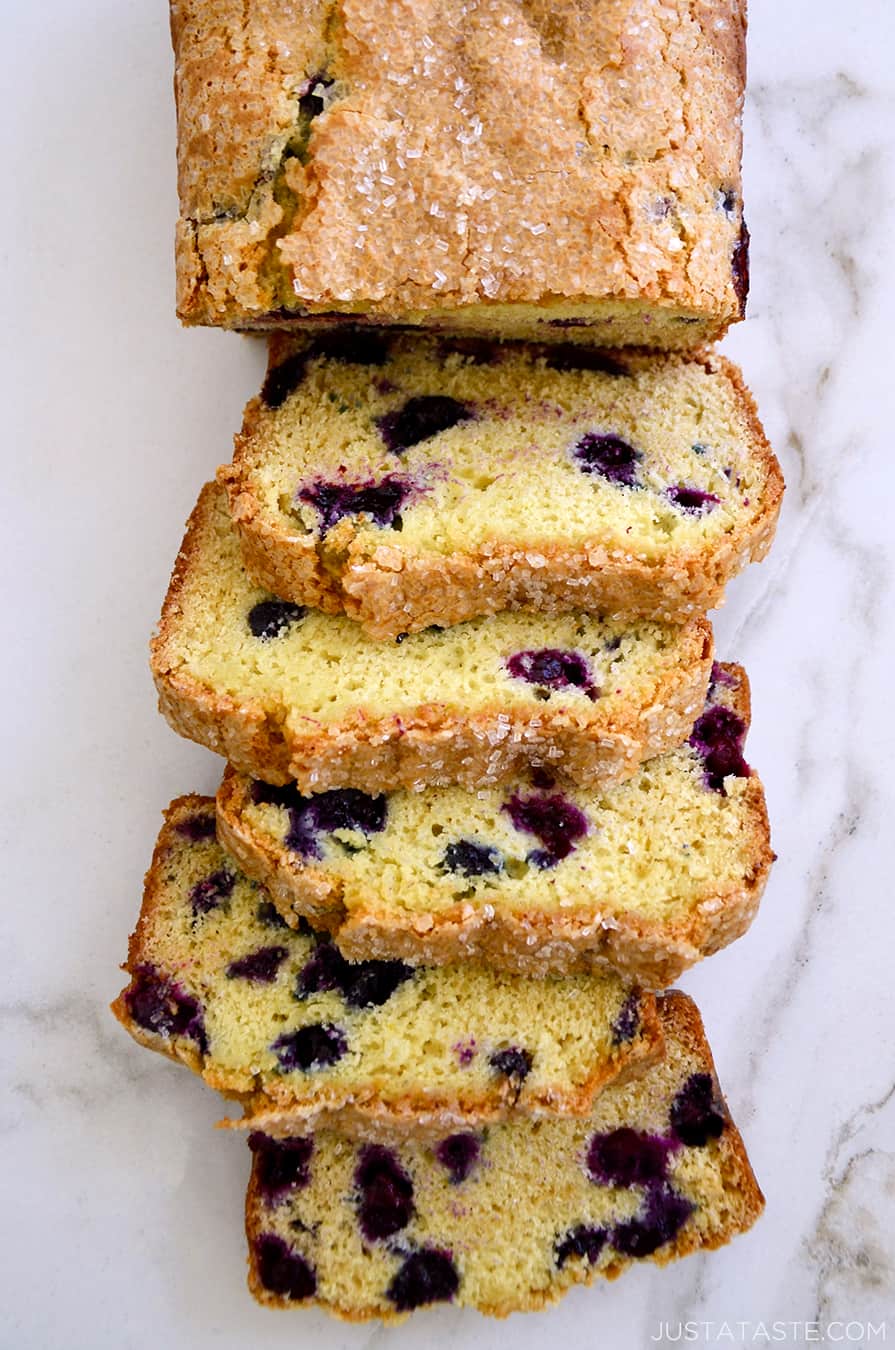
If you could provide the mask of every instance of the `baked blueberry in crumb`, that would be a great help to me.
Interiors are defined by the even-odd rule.
[[[579,653],[572,650],[546,648],[519,652],[507,659],[507,669],[512,677],[521,679],[542,689],[553,691],[569,687],[582,689],[592,701],[598,697],[600,691],[595,687],[587,660]]]
[[[436,1146],[435,1155],[439,1163],[447,1170],[451,1184],[459,1185],[469,1176],[479,1158],[481,1151],[481,1140],[474,1133],[459,1133],[447,1137]]]
[[[735,675],[729,672],[719,662],[713,662],[708,689],[708,700],[710,701],[717,687],[737,688],[739,683]]]
[[[276,1206],[290,1191],[308,1186],[310,1179],[310,1162],[313,1150],[313,1139],[308,1137],[277,1140],[255,1130],[249,1135],[248,1145],[256,1156],[256,1176],[259,1188],[266,1202]]]
[[[727,776],[746,777],[751,776],[751,770],[743,756],[742,749],[746,731],[746,724],[735,712],[720,703],[709,707],[697,720],[687,743],[697,751],[703,761],[705,785],[710,789],[726,795],[724,781]]]
[[[680,1142],[690,1147],[702,1147],[711,1139],[719,1138],[725,1128],[726,1120],[723,1103],[716,1097],[714,1081],[708,1073],[697,1073],[689,1077],[677,1094],[671,1107],[670,1118],[673,1133]]]
[[[389,344],[386,338],[377,333],[348,328],[338,328],[314,337],[309,355],[341,363],[368,366],[381,366],[389,357]]]
[[[347,1051],[347,1039],[343,1031],[335,1025],[318,1023],[305,1026],[293,1032],[285,1033],[272,1043],[271,1049],[276,1053],[280,1069],[285,1072],[297,1070],[305,1071],[326,1068],[339,1061]]]
[[[303,797],[293,788],[289,802],[290,824],[284,839],[286,847],[306,858],[319,859],[323,856],[317,834],[340,831],[361,833],[368,837],[385,829],[387,815],[387,798],[384,793],[374,797],[354,788],[332,789],[311,797]]]
[[[268,372],[261,393],[262,400],[269,408],[274,409],[281,407],[288,397],[297,389],[304,379],[307,365],[307,352],[299,352],[290,356]]]
[[[496,847],[482,844],[466,839],[461,839],[448,844],[440,865],[445,870],[468,877],[498,874],[502,869],[503,863],[501,853]]]
[[[385,1146],[370,1144],[361,1149],[355,1175],[355,1185],[358,1191],[358,1217],[361,1231],[369,1241],[378,1241],[387,1238],[407,1226],[414,1212],[412,1181],[394,1153]]]
[[[254,983],[272,983],[276,978],[280,967],[288,955],[288,949],[281,946],[269,946],[257,950],[229,963],[225,970],[228,978],[242,978]]]
[[[176,831],[192,842],[198,842],[205,839],[213,839],[216,834],[216,819],[214,814],[196,814],[178,822],[175,827]]]
[[[471,419],[474,415],[472,409],[462,402],[445,395],[424,395],[411,398],[400,408],[385,414],[377,420],[377,426],[388,449],[398,454],[419,443],[445,431],[461,422]]]
[[[487,364],[497,359],[503,353],[500,344],[484,338],[480,338],[456,336],[445,336],[439,340],[438,348],[439,354],[443,358],[451,354],[457,354],[467,358],[477,364]]]
[[[668,1186],[658,1186],[648,1189],[644,1213],[614,1228],[611,1239],[613,1247],[621,1254],[633,1257],[647,1257],[674,1238],[680,1229],[694,1211],[695,1206]]]
[[[414,488],[412,481],[397,475],[388,475],[380,480],[354,484],[328,482],[321,480],[299,490],[298,498],[314,507],[320,515],[320,534],[324,535],[346,516],[364,516],[379,527],[400,530],[402,526],[401,507]]]
[[[620,1044],[631,1041],[638,1032],[640,1025],[640,995],[636,989],[625,1000],[612,1026],[612,1035],[613,1043]]]
[[[749,255],[750,235],[744,219],[741,224],[740,233],[732,254],[731,269],[734,288],[739,304],[741,318],[745,313],[750,280],[749,267]]]
[[[265,927],[289,931],[290,926],[270,900],[261,901],[256,910],[255,916],[258,923]],[[300,927],[298,931],[305,931]]]
[[[255,1259],[259,1280],[263,1287],[270,1292],[294,1301],[303,1301],[314,1295],[317,1285],[316,1276],[312,1266],[301,1255],[294,1251],[277,1235],[268,1233],[258,1237],[254,1244]]]
[[[449,1252],[425,1247],[406,1257],[386,1290],[386,1296],[398,1311],[409,1311],[434,1302],[451,1301],[457,1293],[459,1286],[459,1275]]]
[[[637,467],[643,455],[618,436],[610,434],[587,433],[575,445],[573,454],[582,472],[597,475],[613,485],[632,487],[637,486]]]
[[[193,915],[197,916],[205,914],[218,907],[231,896],[236,880],[235,875],[221,868],[195,884],[190,891],[189,902]]]
[[[525,798],[516,793],[502,808],[510,817],[515,828],[521,832],[534,834],[540,841],[543,847],[530,853],[527,861],[540,868],[546,869],[554,866],[573,852],[577,841],[588,833],[588,820],[575,805],[561,794],[547,796],[535,795]]]
[[[607,1230],[582,1224],[570,1230],[556,1242],[554,1250],[557,1268],[562,1269],[566,1261],[572,1256],[583,1256],[591,1266],[598,1260],[609,1236]]]
[[[306,613],[305,607],[281,600],[273,599],[257,603],[248,613],[247,620],[249,628],[253,636],[262,641],[268,641],[281,636],[294,624],[300,621]]]
[[[255,804],[268,804],[286,808],[303,803],[306,799],[301,797],[294,782],[284,785],[274,785],[258,780],[253,780],[250,791],[251,799]]]
[[[135,970],[131,984],[123,996],[132,1019],[144,1029],[164,1037],[181,1036],[195,1041],[200,1051],[206,1053],[208,1046],[203,1015],[199,1002],[179,985],[152,966],[144,965]]]
[[[564,371],[584,371],[600,373],[618,377],[628,376],[628,370],[621,362],[596,349],[572,343],[554,345],[545,353],[545,362],[548,368]],[[550,326],[576,326],[573,321],[553,320]]]
[[[594,1135],[588,1147],[586,1162],[587,1170],[592,1180],[605,1184],[624,1187],[660,1182],[666,1179],[668,1155],[674,1146],[672,1142],[659,1136],[642,1133],[627,1127],[621,1127],[613,1131]]]
[[[509,1079],[518,1089],[530,1073],[533,1062],[533,1057],[530,1051],[517,1047],[509,1047],[492,1053],[489,1057],[489,1063],[495,1071]]]
[[[297,998],[302,999],[315,993],[336,990],[341,993],[349,1007],[357,1009],[383,1005],[403,982],[412,977],[413,969],[400,961],[379,961],[375,960],[353,963],[348,962],[333,944],[323,940],[298,976],[295,993]]]
[[[666,494],[669,500],[680,509],[689,514],[698,515],[709,514],[721,500],[716,495],[685,484],[678,484],[669,487]]]

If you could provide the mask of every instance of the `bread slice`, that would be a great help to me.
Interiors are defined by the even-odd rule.
[[[132,978],[111,1009],[137,1041],[186,1064],[212,1086],[244,1103],[244,1125],[279,1134],[301,1134],[320,1122],[385,1135],[425,1134],[517,1116],[585,1115],[605,1083],[639,1072],[659,1057],[662,1045],[653,997],[610,975],[586,975],[535,982],[472,964],[441,969],[414,968],[399,962],[347,963],[326,938],[304,925],[294,931],[280,918],[263,889],[246,878],[215,839],[214,800],[188,795],[170,804],[146,879],[143,903],[125,968]]]
[[[458,782],[476,786],[497,782],[528,766],[553,766],[580,783],[620,779],[633,773],[640,761],[683,741],[702,702],[711,668],[712,630],[703,617],[680,627],[644,622],[634,628],[577,614],[552,617],[504,614],[386,644],[368,639],[355,622],[274,599],[246,576],[222,488],[207,485],[191,518],[152,645],[152,666],[163,712],[177,731],[227,756],[239,769],[276,784],[295,779],[304,792],[350,786],[367,792]]]
[[[273,337],[263,394],[248,405],[233,464],[220,469],[249,575],[283,598],[354,618],[379,640],[511,609],[556,613],[578,610],[630,621],[682,622],[722,603],[726,582],[749,562],[763,559],[772,539],[783,492],[782,476],[737,368],[719,356],[656,357],[480,343],[458,351],[434,339],[339,330],[325,339]]]
[[[409,1142],[395,1149],[353,1142],[327,1130],[289,1147],[253,1135],[254,1160],[246,1207],[250,1290],[261,1303],[279,1308],[313,1304],[344,1319],[398,1321],[414,1308],[447,1301],[497,1316],[545,1307],[575,1285],[617,1276],[643,1258],[661,1265],[686,1254],[718,1248],[754,1225],[765,1203],[722,1095],[698,1011],[686,996],[671,993],[659,1002],[667,1056],[638,1080],[605,1090],[587,1120],[516,1121],[448,1136],[437,1143]]]
[[[740,937],[755,915],[773,858],[763,788],[741,755],[750,715],[748,680],[740,666],[716,665],[707,704],[685,745],[647,762],[625,783],[606,788],[556,788],[539,776],[472,793],[459,788],[431,789],[419,794],[398,791],[380,797],[375,827],[338,810],[339,797],[302,798],[294,788],[272,788],[228,768],[218,794],[218,834],[248,874],[264,883],[283,915],[294,924],[300,915],[333,933],[340,948],[353,960],[374,957],[433,963],[479,958],[501,968],[527,974],[565,973],[609,965],[653,988],[664,987],[690,965]]]

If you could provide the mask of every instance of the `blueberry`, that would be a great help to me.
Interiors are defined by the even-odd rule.
[[[311,120],[324,112],[325,108],[325,101],[323,96],[315,91],[320,87],[328,90],[334,83],[334,79],[328,75],[324,70],[308,78],[304,93],[300,96],[298,104],[300,113],[304,118]]]
[[[746,731],[746,724],[739,716],[726,706],[718,704],[710,707],[697,719],[688,743],[702,758],[704,766],[704,781],[709,789],[725,795],[724,779],[728,776],[749,777],[752,771],[743,756],[742,749]]]
[[[270,409],[280,408],[286,400],[301,384],[305,376],[307,361],[307,352],[298,352],[288,357],[277,366],[268,371],[261,393],[262,400]]]
[[[343,1031],[334,1024],[317,1024],[306,1025],[294,1032],[284,1033],[270,1046],[276,1053],[280,1069],[285,1072],[296,1070],[306,1071],[326,1068],[338,1062],[348,1050],[347,1039]]]
[[[205,839],[214,839],[216,832],[216,819],[214,814],[204,814],[200,813],[186,818],[176,824],[175,828],[177,832],[193,842],[198,842]]]
[[[192,912],[196,916],[204,914],[218,907],[230,897],[235,886],[236,876],[225,869],[220,869],[195,884],[190,891],[189,900]]]
[[[749,255],[750,235],[744,219],[741,224],[739,236],[733,250],[731,261],[731,269],[734,289],[739,303],[741,318],[746,312],[746,303],[749,289]]]
[[[367,1239],[373,1241],[385,1239],[407,1226],[414,1212],[412,1181],[394,1153],[383,1146],[370,1144],[361,1149],[355,1175],[355,1184],[359,1193],[358,1212],[360,1228]]]
[[[310,1180],[310,1162],[313,1150],[313,1141],[311,1137],[277,1140],[256,1131],[249,1134],[248,1143],[256,1158],[255,1167],[258,1186],[268,1204],[278,1204],[289,1191],[302,1188],[308,1185]]]
[[[587,818],[573,803],[560,794],[549,796],[535,795],[525,798],[516,793],[502,808],[510,817],[515,828],[521,832],[534,834],[544,847],[529,854],[527,859],[535,866],[546,869],[555,865],[574,851],[575,843],[589,832]]]
[[[313,341],[309,355],[341,363],[368,366],[381,366],[389,357],[389,344],[387,338],[375,332],[367,332],[353,328],[340,328],[318,335]]]
[[[720,498],[714,494],[683,484],[669,486],[666,494],[669,500],[676,506],[687,513],[697,515],[708,514],[719,503]]]
[[[582,1224],[570,1230],[556,1242],[554,1250],[557,1268],[561,1269],[570,1256],[583,1256],[591,1266],[598,1260],[609,1235],[607,1230]]]
[[[320,515],[320,532],[323,536],[344,517],[364,515],[377,526],[398,530],[402,528],[401,507],[414,488],[412,480],[395,475],[388,475],[380,480],[357,484],[335,483],[317,480],[312,486],[300,488],[298,498],[314,507]]]
[[[674,1238],[680,1229],[694,1211],[695,1206],[668,1186],[660,1186],[649,1189],[645,1213],[615,1227],[611,1238],[613,1247],[621,1254],[633,1257],[643,1257],[648,1256]]]
[[[637,486],[637,467],[643,454],[617,436],[611,434],[587,433],[575,445],[573,455],[583,473],[598,475],[613,485],[632,487]]]
[[[510,1047],[503,1050],[496,1051],[489,1056],[489,1063],[495,1071],[509,1079],[518,1089],[530,1073],[533,1062],[533,1056],[531,1052],[518,1047]]]
[[[279,637],[293,625],[301,620],[306,612],[305,607],[281,600],[274,599],[256,603],[248,613],[247,620],[250,631],[255,638],[266,641]]]
[[[440,866],[448,871],[468,877],[497,874],[502,870],[503,863],[500,851],[496,847],[480,844],[464,838],[449,844],[446,849]]]
[[[313,956],[300,973],[296,987],[296,997],[303,998],[312,994],[336,989],[340,991],[349,1006],[356,1009],[383,1005],[401,984],[413,975],[412,968],[399,961],[372,961],[348,963],[334,945],[325,941],[319,944]]]
[[[280,946],[268,946],[257,950],[229,963],[225,970],[228,978],[243,978],[253,983],[271,983],[275,981],[281,964],[288,957],[288,948]]]
[[[499,358],[502,353],[501,344],[482,338],[455,336],[445,336],[439,340],[439,354],[443,357],[455,353],[467,358],[477,364],[488,364]]]
[[[634,990],[625,1000],[612,1026],[612,1038],[615,1045],[631,1041],[638,1032],[640,1025],[640,991]]]
[[[387,413],[378,419],[377,425],[388,450],[398,454],[415,445],[447,430],[461,422],[471,419],[474,415],[472,409],[460,401],[444,395],[425,395],[411,398],[400,408]]]
[[[304,857],[319,859],[322,854],[317,834],[339,831],[356,831],[368,836],[383,831],[387,817],[387,798],[384,794],[373,797],[354,788],[330,790],[313,797],[304,798],[296,793],[290,805],[290,824],[284,839],[286,847]]]
[[[586,371],[606,374],[617,377],[628,376],[628,370],[621,362],[609,356],[604,352],[582,345],[570,343],[553,345],[546,354],[546,366],[561,371]],[[551,321],[553,326],[574,326],[568,321]]]
[[[198,1000],[153,966],[143,965],[137,969],[124,997],[127,1008],[134,1021],[144,1029],[166,1038],[177,1036],[193,1039],[202,1053],[207,1052],[208,1046],[202,1010]]]
[[[253,780],[250,791],[252,801],[256,804],[269,804],[284,808],[303,803],[305,799],[300,797],[296,784],[292,783],[280,786],[269,784],[259,780]]]
[[[265,900],[259,903],[255,916],[258,923],[265,927],[289,931],[290,926],[279,912],[271,901]]]
[[[713,662],[708,689],[708,699],[710,702],[717,687],[737,688],[739,683],[736,677],[717,662]]]
[[[424,1247],[406,1257],[386,1290],[386,1296],[394,1305],[398,1311],[408,1311],[435,1302],[452,1301],[459,1287],[459,1275],[449,1252],[428,1247]]]
[[[670,1113],[671,1126],[675,1137],[687,1146],[698,1147],[706,1145],[711,1139],[720,1137],[725,1127],[726,1117],[723,1102],[716,1096],[715,1085],[711,1076],[706,1073],[697,1073],[688,1078],[674,1099]]]
[[[279,1237],[273,1234],[263,1234],[254,1241],[254,1253],[259,1280],[266,1290],[294,1301],[304,1301],[315,1293],[317,1285],[316,1276],[312,1266],[299,1254],[295,1252]]]
[[[569,687],[580,688],[594,701],[600,692],[594,686],[588,662],[580,653],[570,650],[546,648],[519,652],[508,659],[507,668],[511,677],[522,679],[543,689],[556,690]]]
[[[588,1148],[586,1163],[588,1173],[595,1182],[625,1187],[665,1181],[667,1170],[668,1154],[673,1146],[671,1142],[659,1136],[642,1133],[627,1127],[622,1127],[607,1133],[594,1135]]]
[[[310,959],[299,973],[295,990],[296,997],[302,999],[314,994],[342,988],[344,977],[344,971],[348,964],[337,948],[332,943],[324,941],[318,945]]]
[[[435,1155],[439,1163],[448,1171],[451,1184],[460,1184],[469,1176],[479,1158],[481,1151],[481,1140],[473,1133],[459,1133],[443,1139],[435,1148]]]

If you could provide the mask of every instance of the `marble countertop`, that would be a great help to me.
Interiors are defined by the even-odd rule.
[[[3,1240],[0,1346],[214,1350],[254,1346],[357,1350],[382,1345],[529,1349],[551,1343],[629,1350],[672,1340],[687,1319],[704,1342],[767,1344],[755,1327],[787,1322],[786,1341],[815,1340],[810,1323],[832,1324],[828,1338],[862,1346],[895,1340],[895,1072],[892,1006],[892,881],[881,854],[892,802],[893,527],[892,243],[895,10],[889,0],[752,0],[745,178],[754,277],[748,317],[724,345],[745,370],[789,483],[772,557],[736,582],[717,620],[718,653],[747,664],[755,698],[749,756],[766,782],[778,859],[760,914],[749,934],[680,981],[701,1005],[723,1083],[768,1201],[764,1219],[728,1249],[666,1268],[640,1267],[616,1284],[576,1290],[550,1312],[500,1323],[442,1308],[395,1329],[343,1326],[316,1312],[277,1314],[255,1307],[245,1288],[242,1207],[247,1168],[245,1144],[213,1129],[220,1104],[186,1072],[136,1048],[108,1014],[162,807],[181,791],[215,789],[220,762],[172,734],[156,714],[145,649],[196,488],[225,458],[245,400],[260,382],[261,344],[214,332],[180,330],[173,316],[174,131],[165,0],[52,0],[47,6],[4,6],[0,54],[14,114],[4,122],[6,321],[1,337],[4,422],[5,653],[2,668],[7,768],[1,825],[6,863],[1,1011]]]

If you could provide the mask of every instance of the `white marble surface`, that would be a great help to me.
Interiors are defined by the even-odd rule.
[[[241,1215],[247,1160],[243,1143],[212,1131],[219,1103],[185,1072],[136,1048],[108,1015],[161,807],[181,790],[213,790],[219,766],[210,754],[177,739],[156,715],[145,650],[186,516],[200,483],[222,458],[262,363],[258,346],[228,335],[180,331],[173,314],[174,129],[164,0],[52,0],[44,6],[0,5],[7,114],[4,123],[3,499],[5,760],[2,1027],[2,1346],[188,1350],[256,1346],[538,1347],[551,1343],[635,1350],[683,1319],[752,1323],[727,1343],[763,1343],[754,1323],[841,1319],[880,1323],[895,1342],[895,1069],[893,1065],[891,869],[882,862],[893,762],[893,396],[891,315],[895,301],[892,237],[895,11],[890,0],[752,0],[746,178],[754,273],[749,318],[725,344],[745,368],[790,484],[773,557],[735,584],[717,625],[720,653],[745,661],[753,678],[755,717],[749,754],[766,781],[779,860],[752,932],[681,981],[701,1004],[726,1089],[768,1199],[767,1214],[753,1232],[713,1257],[634,1271],[617,1285],[576,1291],[552,1312],[499,1324],[446,1309],[394,1329],[342,1327],[317,1313],[274,1314],[255,1307],[245,1289]],[[851,1344],[881,1344],[872,1332]]]

